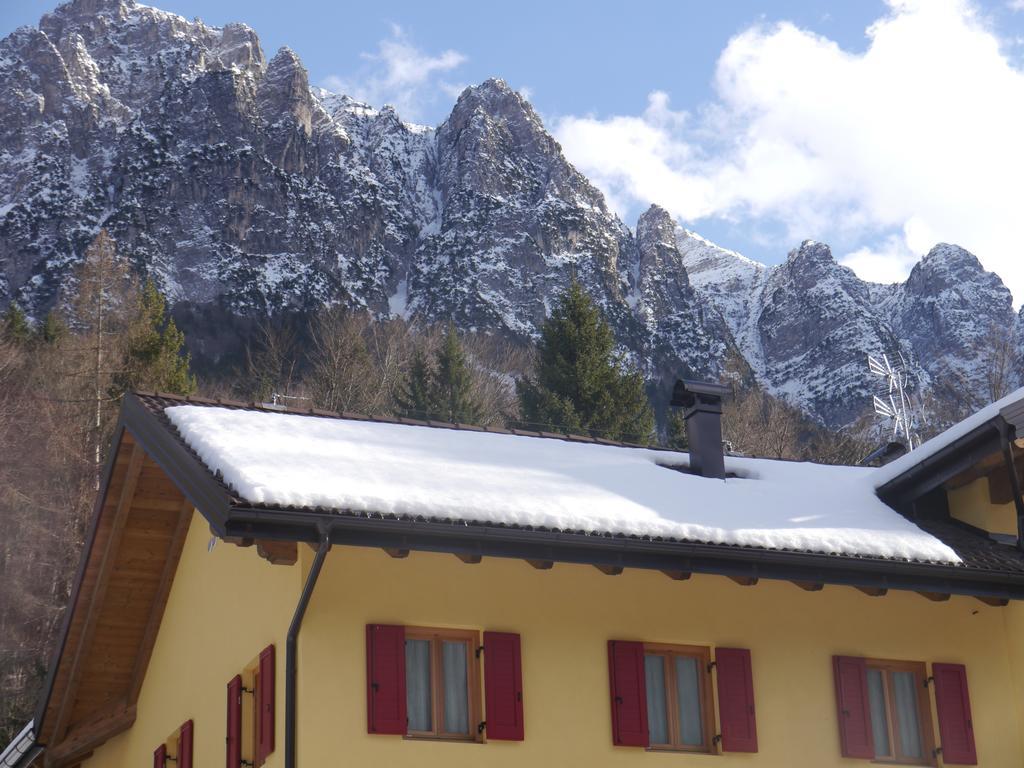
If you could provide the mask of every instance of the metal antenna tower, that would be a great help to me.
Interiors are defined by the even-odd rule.
[[[888,387],[887,399],[874,395],[873,402],[875,413],[879,416],[892,421],[893,429],[892,438],[901,437],[905,440],[908,450],[912,450],[920,444],[920,440],[915,433],[914,415],[908,389],[910,378],[906,361],[900,352],[900,364],[894,368],[885,354],[879,359],[869,354],[868,361],[870,373],[885,380]]]

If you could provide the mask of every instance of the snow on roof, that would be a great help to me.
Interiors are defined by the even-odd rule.
[[[688,468],[687,454],[484,432],[204,406],[185,405],[165,408],[166,416],[211,472],[219,472],[237,496],[250,503],[449,519],[565,530],[669,538],[697,542],[950,563],[961,562],[952,549],[885,505],[874,493],[870,469],[727,457],[726,470],[739,477],[716,481],[676,470]]]
[[[957,440],[965,436],[998,416],[1003,409],[1024,399],[1024,388],[1021,388],[980,410],[909,452],[897,459],[875,470],[874,479],[874,488],[879,488],[908,471],[926,459],[931,457]]]

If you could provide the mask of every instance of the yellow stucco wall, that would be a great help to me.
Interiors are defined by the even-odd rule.
[[[1014,692],[1014,701],[1018,723],[1024,724],[1024,603],[1018,602],[1012,602],[1007,607],[1002,609],[1006,631],[1007,648],[1010,664],[1010,671]],[[1024,725],[1018,729],[1022,753],[1024,753]]]
[[[840,758],[830,657],[835,653],[897,659],[957,662],[967,664],[980,766],[1014,768],[1024,765],[1019,705],[1024,689],[1024,615],[1016,609],[991,608],[966,597],[935,604],[915,594],[895,593],[874,599],[849,588],[832,587],[810,594],[791,584],[766,581],[744,588],[723,577],[699,576],[677,583],[657,572],[629,571],[611,578],[588,566],[555,565],[552,571],[538,571],[521,561],[486,559],[479,565],[465,565],[452,556],[417,553],[398,561],[377,550],[336,547],[329,556],[309,608],[300,642],[298,763],[303,768],[338,766],[642,766],[806,766],[828,768],[864,763]],[[196,721],[196,768],[224,765],[224,684],[269,641],[278,644],[278,747],[267,765],[282,766],[283,728],[284,637],[312,552],[303,545],[298,566],[269,566],[252,550],[221,544],[207,554],[208,528],[199,518],[193,524],[143,691],[136,726],[97,751],[87,768],[127,768],[151,764],[152,747],[189,716]],[[474,744],[419,741],[366,734],[364,626],[370,622],[516,631],[522,635],[526,741]],[[613,638],[672,643],[751,648],[760,750],[757,755],[687,755],[611,747],[606,641]]]
[[[137,706],[137,720],[132,728],[101,747],[84,765],[90,768],[147,768],[152,765],[152,751],[185,721],[193,718],[195,768],[223,767],[225,759],[226,683],[268,645],[276,643],[278,658],[277,711],[284,712],[283,676],[284,646],[288,625],[302,586],[300,568],[275,566],[258,557],[255,548],[241,548],[218,541],[212,551],[207,551],[211,535],[207,521],[197,512],[193,518]],[[267,763],[268,768],[280,768],[282,750],[278,750]]]
[[[980,478],[967,485],[947,492],[949,507],[951,516],[969,524],[990,532],[1007,534],[1016,536],[1017,530],[1016,508],[1012,502],[1005,504],[992,504],[990,499],[988,479]]]

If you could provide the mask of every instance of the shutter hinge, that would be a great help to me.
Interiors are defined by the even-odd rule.
[[[245,760],[241,760],[240,762],[242,766],[244,766],[247,768],[254,768],[255,763],[252,761]]]
[[[943,752],[943,750],[941,746],[937,747],[932,750],[933,757],[939,757]]]
[[[713,661],[709,662],[706,669],[707,673],[711,673],[713,669],[717,667],[717,661]]]
[[[718,734],[714,735],[712,739],[712,745],[716,745],[720,743],[722,740],[722,734]]]
[[[930,676],[925,678],[923,682],[923,686],[924,688],[928,688],[929,684],[934,682],[935,679],[934,676]]]
[[[255,689],[244,687],[246,686],[241,686],[240,688],[240,692],[244,694],[248,693],[249,694],[253,694],[255,693]]]
[[[486,648],[482,645],[478,647],[477,647],[475,651],[475,656],[478,660],[480,658],[481,654],[485,649]]]
[[[477,725],[477,730],[478,734],[482,734],[484,732],[486,725],[486,721],[482,721]]]

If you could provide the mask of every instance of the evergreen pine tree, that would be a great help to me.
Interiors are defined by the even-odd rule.
[[[453,323],[450,321],[442,344],[436,355],[436,366],[432,378],[433,397],[437,411],[437,417],[448,422],[474,424],[482,418],[482,407],[473,392],[472,370],[467,360]]]
[[[53,310],[47,314],[37,332],[37,339],[44,344],[55,344],[63,338],[67,332],[67,326],[63,319],[57,311]]]
[[[653,415],[644,390],[643,378],[638,371],[627,369],[620,355],[616,354],[613,334],[597,307],[574,280],[542,328],[535,375],[516,381],[523,426],[561,431],[585,431],[597,436],[637,442],[649,442],[654,428]]]
[[[433,384],[433,372],[425,354],[420,347],[413,352],[409,371],[405,378],[396,395],[396,400],[398,415],[419,419],[434,419],[438,407]]]
[[[0,321],[0,336],[16,344],[25,344],[31,336],[32,332],[26,315],[16,303],[12,301]]]
[[[667,426],[667,437],[666,446],[672,450],[685,451],[689,448],[685,421],[682,409],[673,409],[669,414]]]
[[[137,313],[129,328],[126,351],[125,370],[115,378],[115,387],[123,392],[133,389],[148,389],[185,395],[191,394],[196,388],[195,378],[189,372],[190,356],[183,352],[185,338],[172,319],[167,317],[165,300],[153,281],[148,280],[143,284],[138,303]]]
[[[430,360],[420,347],[414,351],[409,371],[396,396],[397,411],[399,415],[428,420],[439,420],[457,423],[476,424],[484,417],[484,410],[475,392],[473,370],[468,361],[454,325],[450,322],[439,347]]]

